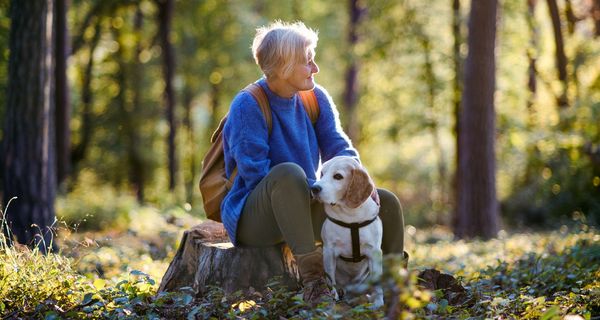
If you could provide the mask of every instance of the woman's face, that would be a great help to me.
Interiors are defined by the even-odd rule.
[[[302,91],[309,90],[313,89],[315,85],[313,75],[319,72],[319,69],[317,65],[314,60],[313,54],[309,51],[305,60],[305,61],[300,62],[295,65],[290,76],[286,79],[289,85],[296,91]]]

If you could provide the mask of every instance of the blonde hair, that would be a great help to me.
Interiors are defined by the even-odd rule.
[[[252,46],[252,52],[255,60],[267,78],[276,77],[278,72],[281,71],[284,77],[288,77],[291,73],[295,64],[304,62],[308,53],[314,56],[318,38],[317,32],[307,27],[301,22],[287,23],[280,21],[275,21],[272,24],[258,28]]]

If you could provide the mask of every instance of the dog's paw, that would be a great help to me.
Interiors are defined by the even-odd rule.
[[[381,308],[384,304],[383,295],[383,290],[382,292],[381,288],[377,288],[373,294],[369,296],[369,300],[371,301],[372,307],[373,309],[377,309]]]
[[[383,298],[382,296],[377,296],[374,300],[372,304],[372,306],[374,309],[378,309],[382,307],[383,307],[384,303]]]
[[[336,301],[339,300],[339,295],[336,289],[334,288],[332,288],[331,292],[333,297]]]

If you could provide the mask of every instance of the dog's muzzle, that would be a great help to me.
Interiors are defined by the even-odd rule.
[[[318,185],[313,185],[310,189],[312,197],[316,199],[318,199],[318,196],[321,191],[322,191],[322,187]]]

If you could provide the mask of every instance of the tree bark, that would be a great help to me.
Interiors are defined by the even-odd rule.
[[[348,38],[350,55],[346,72],[345,81],[344,101],[346,109],[346,116],[347,132],[350,139],[356,142],[358,142],[360,131],[360,125],[358,122],[357,112],[358,90],[358,72],[359,68],[357,59],[354,53],[355,48],[359,40],[358,33],[358,27],[362,18],[366,12],[366,8],[362,7],[358,0],[349,0],[349,9],[350,17]]]
[[[547,0],[548,9],[552,21],[555,44],[556,68],[557,68],[558,76],[562,86],[560,95],[557,99],[557,105],[561,108],[565,108],[569,106],[567,94],[568,87],[567,68],[567,60],[564,49],[564,40],[562,32],[560,16],[556,0]]]
[[[592,18],[594,23],[595,29],[595,37],[596,37],[600,36],[600,0],[592,0],[591,15]]]
[[[565,0],[565,13],[567,24],[567,30],[570,36],[574,33],[575,29],[575,25],[578,21],[579,19],[574,15],[572,4],[570,0]]]
[[[280,276],[282,283],[292,289],[297,289],[299,285],[299,278],[297,268],[291,252],[287,246],[278,246],[258,248],[247,248],[233,247],[229,241],[225,230],[222,224],[211,221],[207,221],[185,232],[183,236],[178,250],[163,277],[158,292],[172,292],[184,287],[191,287],[197,296],[203,296],[207,291],[209,285],[219,285],[227,295],[239,290],[246,291],[252,287],[256,290],[262,290],[273,277]]]
[[[453,88],[453,101],[454,111],[453,109],[454,123],[455,151],[455,165],[457,168],[459,161],[459,154],[458,150],[460,134],[460,118],[461,100],[463,72],[462,67],[462,56],[460,52],[460,46],[462,42],[461,23],[460,0],[452,0],[452,6],[453,15],[452,22],[453,44],[453,56],[454,78],[452,82]],[[452,178],[452,196],[451,200],[456,204],[458,178],[456,170],[454,170]]]
[[[57,182],[59,186],[70,173],[70,156],[71,138],[70,129],[71,107],[69,89],[69,85],[67,77],[67,60],[70,53],[69,44],[69,34],[67,24],[67,13],[69,5],[69,0],[56,0],[55,15],[56,45],[55,49],[56,61],[55,75],[56,87],[56,134]]]
[[[72,146],[71,157],[71,163],[74,169],[73,173],[77,176],[77,165],[85,158],[89,144],[92,138],[93,128],[94,126],[92,116],[93,94],[91,86],[93,75],[92,75],[94,68],[94,53],[100,38],[102,25],[99,21],[95,27],[95,33],[89,45],[89,54],[87,63],[84,70],[82,82],[81,95],[82,110],[81,119],[81,137],[79,143],[76,145]]]
[[[54,39],[53,16],[54,0],[36,1],[13,0],[10,8],[11,25],[9,45],[10,50],[7,105],[5,118],[3,151],[4,163],[4,208],[11,198],[17,197],[6,211],[7,226],[16,237],[18,242],[38,247],[44,253],[56,247],[56,243],[52,241],[52,226],[55,220],[54,202],[56,193],[55,117],[54,92]],[[12,245],[12,237],[6,238]]]
[[[433,62],[431,56],[431,42],[428,36],[422,30],[420,42],[424,52],[424,77],[428,90],[427,97],[428,105],[430,109],[430,118],[428,119],[428,126],[431,132],[434,152],[437,158],[438,180],[436,184],[438,194],[432,197],[432,201],[440,204],[440,207],[447,204],[447,192],[446,188],[447,184],[446,164],[444,159],[444,155],[436,117],[435,103],[436,91],[435,91],[437,80],[434,73],[433,66]],[[441,223],[442,216],[436,216],[437,222]]]
[[[172,83],[175,66],[174,50],[170,38],[174,4],[174,0],[158,0],[159,35],[162,48],[163,62],[163,72],[165,84],[164,97],[165,108],[167,121],[169,125],[169,132],[167,141],[168,149],[169,190],[174,191],[176,183],[177,164],[176,155],[176,147],[175,142],[177,126],[175,119],[175,97]]]
[[[134,187],[138,203],[143,204],[145,200],[145,196],[146,168],[142,153],[142,140],[139,133],[140,124],[140,120],[137,115],[140,113],[142,100],[141,98],[142,92],[143,70],[139,57],[142,51],[141,36],[142,32],[143,14],[139,5],[135,12],[134,23],[134,31],[136,35],[136,42],[135,57],[132,62],[131,69],[131,83],[133,96],[131,111],[128,111],[129,126],[127,131],[128,139],[128,154],[130,170],[130,181]]]
[[[183,94],[183,106],[185,110],[183,121],[183,125],[187,133],[187,146],[186,150],[191,150],[187,152],[187,157],[189,160],[189,169],[187,170],[189,173],[185,178],[186,202],[193,205],[194,198],[196,189],[195,185],[196,169],[196,155],[198,150],[196,149],[194,124],[192,120],[192,112],[193,94],[192,89],[189,84],[186,84]]]
[[[528,11],[525,17],[528,25],[530,34],[529,45],[526,52],[529,64],[528,69],[528,86],[529,94],[527,98],[526,106],[528,111],[528,118],[527,125],[528,129],[532,129],[535,121],[534,116],[535,112],[534,107],[537,91],[537,69],[536,65],[537,61],[537,56],[539,49],[538,45],[539,31],[535,18],[535,11],[537,3],[537,0],[527,0],[528,7]]]
[[[494,150],[495,128],[494,98],[495,86],[495,44],[497,9],[497,0],[490,0],[484,1],[472,0],[469,20],[468,53],[465,65],[465,76],[464,91],[462,99],[460,142],[458,150],[460,154],[460,161],[457,168],[458,176],[458,193],[454,231],[455,235],[460,238],[480,237],[489,238],[496,236],[499,226],[498,205],[496,196],[495,177],[495,154]]]

